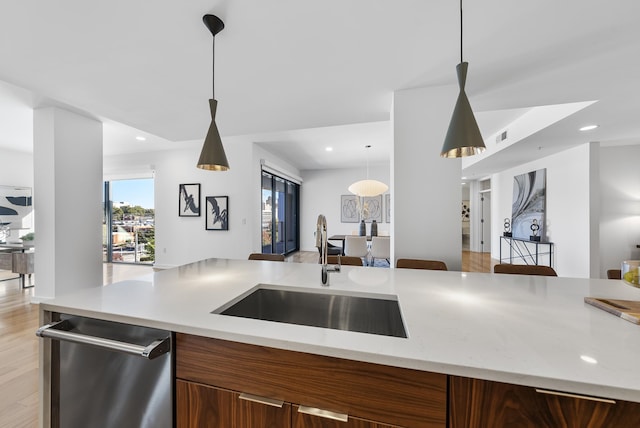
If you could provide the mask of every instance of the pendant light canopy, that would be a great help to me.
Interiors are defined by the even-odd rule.
[[[374,180],[369,179],[369,172],[368,157],[367,155],[366,174],[366,179],[358,181],[350,185],[348,188],[349,191],[354,194],[361,197],[371,197],[380,195],[384,193],[388,190],[388,186],[380,181]],[[365,149],[371,148],[371,145],[366,145]]]
[[[221,31],[224,27],[224,23],[217,16],[208,14],[203,17],[204,23],[213,35],[213,69],[212,73],[213,79],[213,90],[212,97],[209,101],[211,116],[211,122],[203,145],[197,167],[201,169],[215,171],[225,171],[229,169],[229,165],[215,120],[217,105],[217,100],[215,100],[215,35]]]
[[[462,0],[460,0],[460,62],[456,68],[460,90],[441,152],[441,156],[447,158],[456,158],[474,155],[483,152],[486,148],[467,96],[465,92],[465,87],[468,65],[468,63],[463,61],[462,46],[463,25],[462,18]]]

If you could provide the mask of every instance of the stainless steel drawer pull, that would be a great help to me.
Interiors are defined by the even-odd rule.
[[[278,400],[265,397],[258,396],[244,393],[239,394],[239,399],[253,402],[262,404],[279,408],[282,408],[284,402],[282,400]]]
[[[572,398],[582,399],[611,404],[616,404],[616,401],[614,400],[602,398],[588,396],[569,393],[555,391],[535,388],[536,392],[544,394],[554,395]]]
[[[348,422],[348,415],[329,411],[327,410],[305,406],[299,406],[297,412],[311,415],[344,422]]]
[[[159,339],[146,346],[128,343],[110,339],[76,333],[69,331],[73,326],[66,320],[45,325],[39,328],[36,333],[37,337],[47,338],[75,343],[88,345],[125,353],[130,355],[139,356],[150,360],[160,356],[166,353],[170,350],[170,338]]]

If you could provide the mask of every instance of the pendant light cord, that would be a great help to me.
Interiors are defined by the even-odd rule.
[[[212,99],[215,99],[215,36],[213,37],[212,50]]]
[[[367,145],[365,146],[366,160],[366,178],[368,181],[369,177],[369,154],[368,156],[369,150],[367,150],[371,148],[371,145]]]
[[[464,62],[463,61],[463,18],[462,13],[463,15],[462,6],[462,0],[460,0],[460,63]]]

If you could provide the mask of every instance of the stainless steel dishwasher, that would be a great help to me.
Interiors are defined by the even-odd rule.
[[[167,331],[89,318],[55,314],[58,320],[40,327],[36,333],[39,337],[52,339],[46,348],[50,356],[49,383],[45,378],[45,387],[50,389],[50,426],[67,428],[84,427],[100,428],[125,427],[174,427],[174,419],[172,334]]]

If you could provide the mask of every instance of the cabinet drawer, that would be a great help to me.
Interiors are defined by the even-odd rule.
[[[239,393],[190,382],[178,380],[176,384],[176,428],[236,428],[286,428],[290,427],[291,411],[291,405],[284,402],[280,408],[241,399]]]
[[[292,418],[291,427],[294,428],[395,428],[391,425],[383,424],[358,418],[349,417],[348,421],[344,422],[307,414],[299,412],[299,406],[293,405],[292,408]]]
[[[531,387],[460,377],[450,376],[450,428],[506,427],[511,428],[555,428],[559,427],[574,428],[625,427],[640,427],[640,404],[623,401],[605,402],[571,396],[542,393]]]
[[[277,399],[306,406],[316,407],[361,418],[407,427],[446,427],[447,379],[445,375],[360,362],[330,357],[181,334],[176,334],[176,374],[178,378]]]

